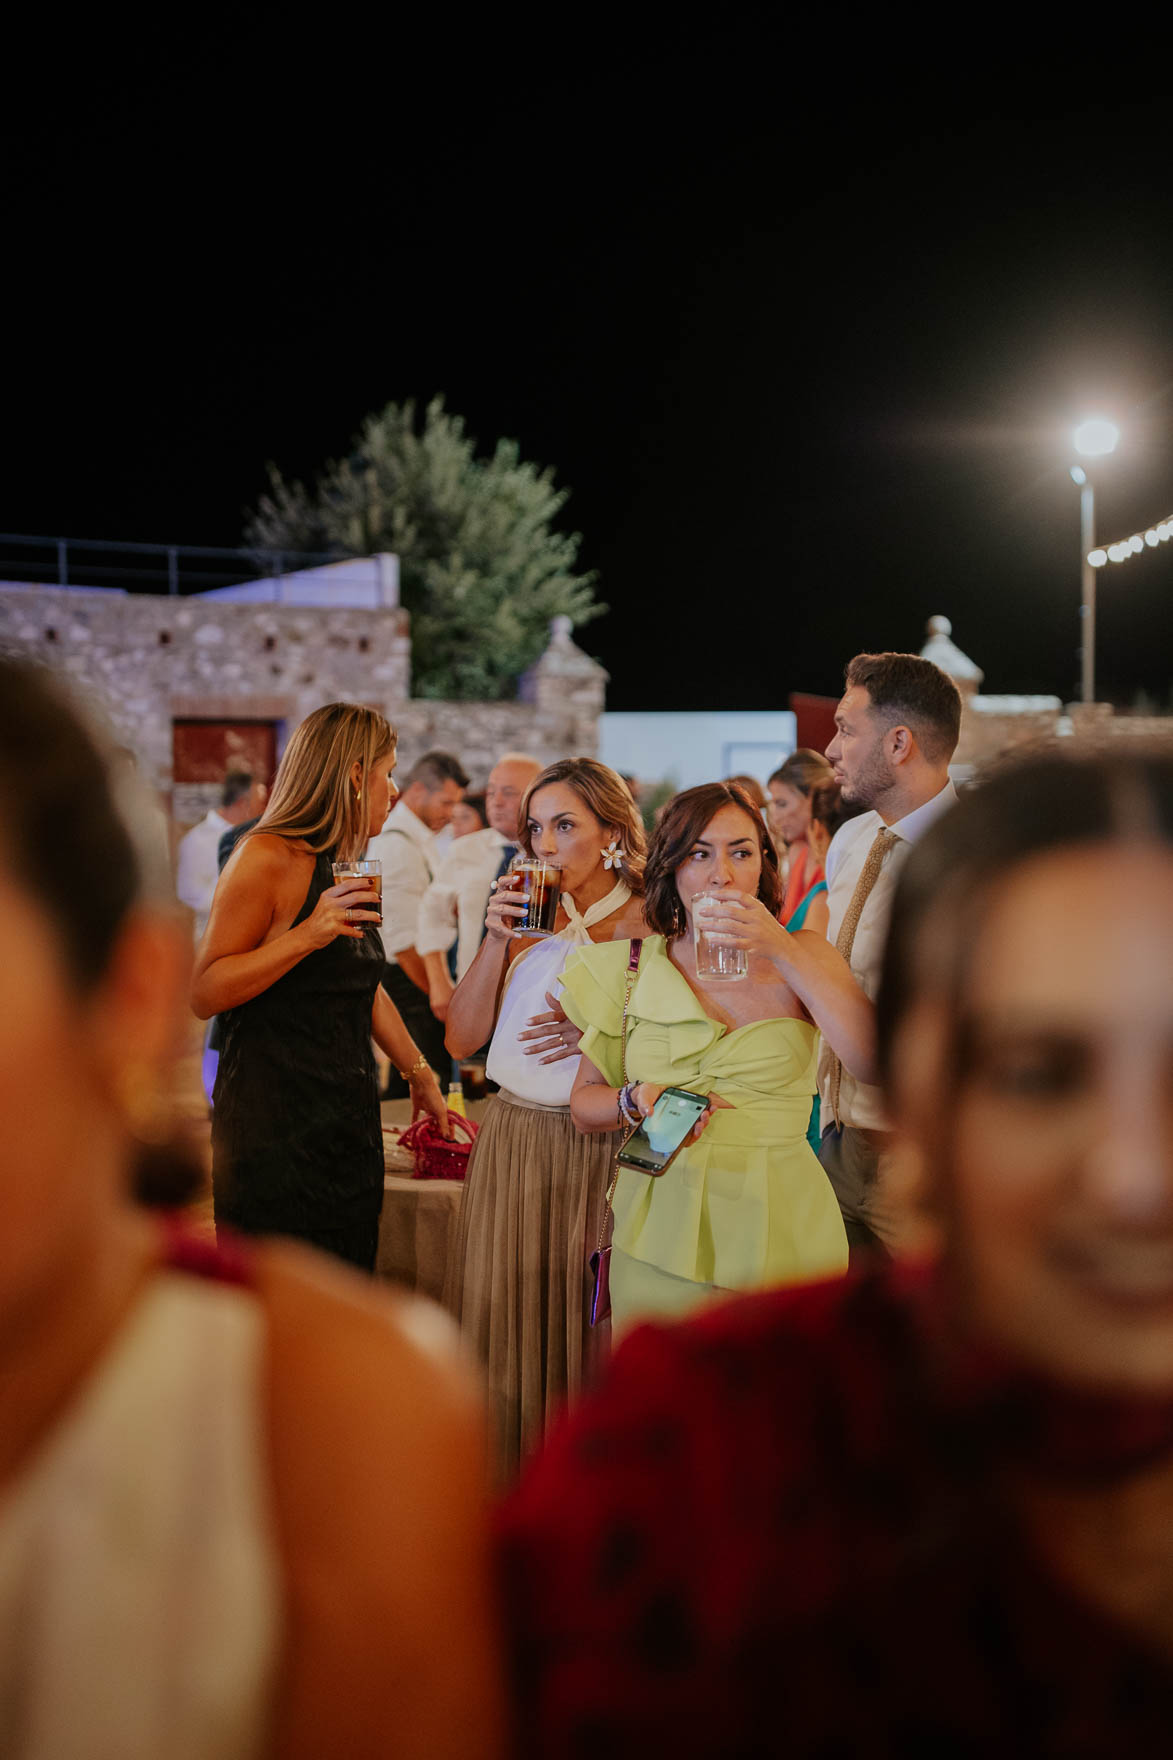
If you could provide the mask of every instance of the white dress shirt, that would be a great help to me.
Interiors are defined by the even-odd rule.
[[[446,954],[455,942],[457,950],[457,979],[463,976],[481,944],[491,883],[500,869],[506,841],[498,831],[488,828],[455,839],[448,853],[436,866],[434,876],[421,901],[415,946],[421,956],[436,952]]]
[[[395,954],[415,945],[420,904],[433,876],[433,834],[411,809],[399,800],[392,810],[381,833],[369,841],[366,858],[382,862],[382,939],[386,961],[396,963]]]
[[[231,828],[230,822],[215,810],[210,810],[204,819],[180,840],[177,853],[176,891],[179,898],[195,912],[193,931],[196,944],[200,941],[205,930],[219,874],[218,847],[221,836]]]
[[[911,845],[958,799],[951,781],[938,794],[889,827],[902,841],[890,850],[864,906],[856,931],[849,963],[853,975],[871,1000],[876,997],[888,924],[896,882]],[[884,821],[872,810],[845,823],[832,840],[825,863],[829,908],[828,939],[835,944],[867,856]],[[842,1125],[866,1129],[889,1129],[879,1087],[860,1082],[844,1066],[841,1081],[838,1111]],[[819,1057],[819,1090],[822,1102],[821,1121],[823,1129],[833,1122],[830,1101],[830,1079],[833,1056],[824,1040]]]

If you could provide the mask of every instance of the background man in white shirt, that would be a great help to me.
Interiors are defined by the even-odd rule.
[[[427,973],[415,943],[421,901],[434,875],[434,835],[450,822],[452,812],[469,781],[458,759],[442,750],[425,754],[411,769],[381,833],[369,842],[367,856],[382,861],[382,936],[385,958],[383,984],[416,1042],[446,1091],[450,1081],[451,1059],[445,1050],[443,1025],[434,1017],[427,999]],[[408,1086],[392,1068],[384,1097],[399,1098],[408,1095]]]
[[[932,663],[912,654],[857,655],[846,668],[846,689],[836,712],[836,735],[826,750],[845,799],[870,809],[841,827],[830,845],[826,862],[829,914],[828,939],[839,947],[863,991],[874,1001],[894,886],[909,847],[957,798],[947,770],[959,737],[961,700],[955,683]],[[822,1139],[819,1156],[839,1199],[852,1249],[894,1248],[902,1232],[899,1210],[886,1190],[891,1170],[889,1130],[878,1088],[851,1075],[824,1041],[819,1064]]]
[[[526,790],[542,768],[538,760],[524,753],[510,752],[502,755],[491,770],[486,791],[487,828],[458,839],[439,865],[421,903],[416,948],[424,962],[431,1007],[436,1018],[444,1022],[454,983],[449,964],[450,949],[456,947],[456,982],[462,977],[478,950],[483,934],[491,883],[507,866],[517,849],[518,815]]]
[[[248,771],[229,771],[225,778],[219,810],[212,810],[180,840],[177,853],[176,889],[178,897],[194,911],[193,935],[197,944],[202,938],[219,874],[218,847],[223,834],[248,819],[256,817],[263,809],[266,790]]]

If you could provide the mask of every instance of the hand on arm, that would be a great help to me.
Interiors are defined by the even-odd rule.
[[[381,986],[376,991],[372,1014],[372,1038],[410,1083],[413,1121],[423,1111],[435,1119],[446,1139],[452,1135],[446,1100],[434,1072],[426,1063],[397,1010]]]
[[[844,1065],[859,1081],[876,1081],[874,1008],[837,949],[821,936],[804,930],[792,935],[784,929],[756,897],[727,887],[716,894],[720,908],[702,908],[702,921],[706,931],[718,943],[740,947],[769,959],[808,1012]]]
[[[518,1034],[518,1040],[527,1042],[524,1055],[538,1057],[543,1064],[562,1060],[577,1054],[583,1032],[567,1016],[558,999],[548,991],[544,998],[550,1006],[549,1012],[540,1013],[528,1019],[527,1028]]]
[[[192,988],[192,1008],[203,1019],[257,997],[307,955],[342,935],[361,940],[364,923],[377,921],[377,911],[367,908],[377,900],[373,890],[361,879],[344,881],[322,893],[310,917],[269,940],[282,882],[289,876],[290,851],[275,838],[251,837],[223,873],[214,898],[210,920],[196,956]]]

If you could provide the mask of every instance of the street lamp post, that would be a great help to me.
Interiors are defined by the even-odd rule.
[[[1095,642],[1096,572],[1088,559],[1095,546],[1094,484],[1087,470],[1079,464],[1071,467],[1071,477],[1080,489],[1081,587],[1081,702],[1089,704],[1095,701]],[[1088,459],[1106,456],[1114,451],[1119,439],[1119,428],[1104,418],[1092,418],[1082,422],[1075,430],[1072,438],[1075,450]]]

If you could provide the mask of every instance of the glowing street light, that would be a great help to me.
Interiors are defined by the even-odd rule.
[[[1074,431],[1073,438],[1075,449],[1081,456],[1092,457],[1106,456],[1114,451],[1119,441],[1120,431],[1116,424],[1104,418],[1091,418],[1082,422]]]
[[[1095,543],[1094,485],[1087,471],[1081,465],[1072,465],[1070,475],[1080,489],[1081,541],[1081,700],[1085,703],[1094,702],[1096,569],[1110,559],[1115,560],[1111,550],[1106,553],[1096,550]],[[1075,428],[1072,439],[1075,450],[1080,456],[1090,459],[1104,457],[1114,452],[1121,436],[1117,424],[1103,417],[1088,417]],[[1144,539],[1132,539],[1138,549],[1144,549]]]

